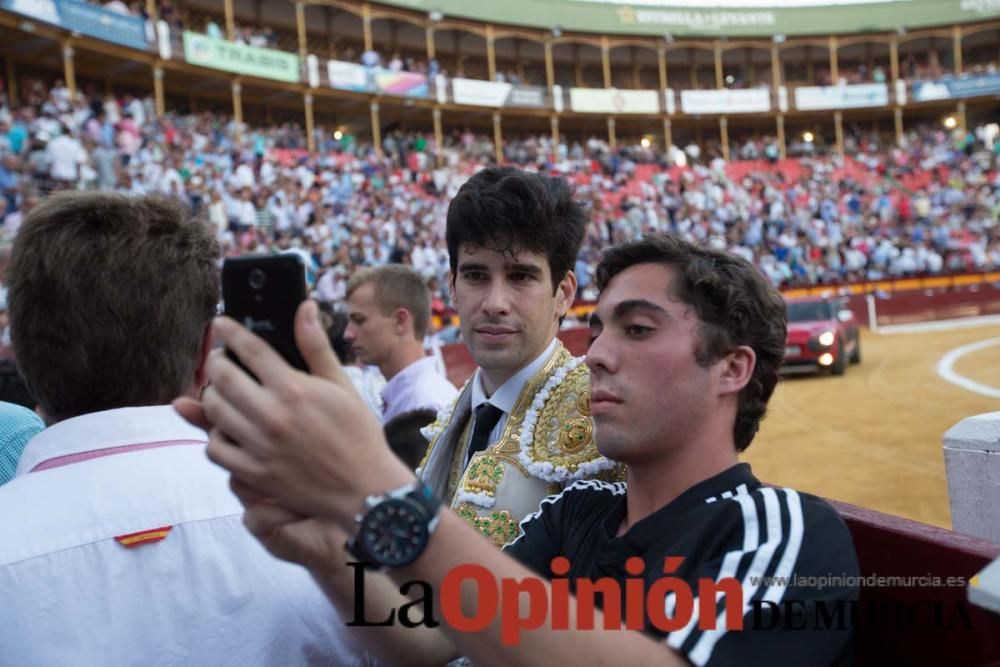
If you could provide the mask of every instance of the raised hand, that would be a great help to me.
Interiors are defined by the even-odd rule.
[[[414,480],[411,471],[389,451],[380,425],[357,394],[333,352],[317,316],[317,305],[309,300],[300,306],[295,321],[296,343],[312,374],[306,374],[291,367],[264,341],[231,319],[220,317],[214,323],[214,333],[259,381],[255,380],[217,349],[208,362],[209,385],[200,404],[185,399],[175,403],[176,409],[192,423],[211,426],[208,457],[229,471],[242,487],[298,515],[336,522],[344,531],[352,531],[354,515],[362,509],[364,496],[397,488]]]

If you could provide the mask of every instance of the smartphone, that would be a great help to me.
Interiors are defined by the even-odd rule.
[[[271,256],[257,256],[228,258],[224,261],[222,271],[222,285],[224,312],[229,317],[239,322],[265,340],[293,367],[308,372],[306,364],[300,354],[294,338],[294,319],[299,305],[307,298],[306,271],[302,259],[295,254],[280,254]],[[227,355],[235,362],[240,363],[232,353],[227,351]]]

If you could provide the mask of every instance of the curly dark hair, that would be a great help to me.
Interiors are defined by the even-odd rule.
[[[613,277],[633,265],[651,263],[674,267],[678,279],[673,281],[672,296],[693,308],[699,319],[695,360],[702,366],[708,366],[739,346],[748,345],[757,355],[751,378],[739,395],[738,410],[733,432],[736,451],[743,451],[750,445],[766,412],[766,407],[777,383],[784,353],[787,325],[786,307],[781,295],[771,287],[752,265],[741,257],[694,245],[674,235],[655,235],[607,249],[597,269],[596,284],[602,292]]]
[[[480,170],[464,184],[452,200],[447,213],[446,240],[452,274],[456,274],[459,250],[462,244],[493,249],[512,254],[522,249],[543,254],[547,257],[554,292],[569,270],[573,270],[584,236],[588,216],[581,203],[574,200],[571,187],[565,180],[507,167],[493,167]]]

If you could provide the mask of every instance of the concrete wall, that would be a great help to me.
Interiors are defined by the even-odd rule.
[[[944,454],[953,527],[955,531],[972,535],[1000,543],[1000,412],[993,412],[966,418],[947,431],[943,437]]]

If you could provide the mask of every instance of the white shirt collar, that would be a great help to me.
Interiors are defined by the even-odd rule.
[[[175,441],[201,441],[207,443],[208,437],[204,431],[189,424],[169,405],[122,408],[86,414],[55,423],[42,431],[29,441],[20,459],[15,476],[20,476],[29,472],[37,466],[51,459],[120,446]]]
[[[506,380],[491,396],[487,396],[483,384],[482,370],[477,368],[472,387],[471,404],[473,412],[483,403],[488,402],[500,409],[506,414],[510,414],[519,395],[525,383],[538,372],[542,369],[545,363],[558,344],[558,339],[554,337],[543,352],[536,357],[533,361]]]

